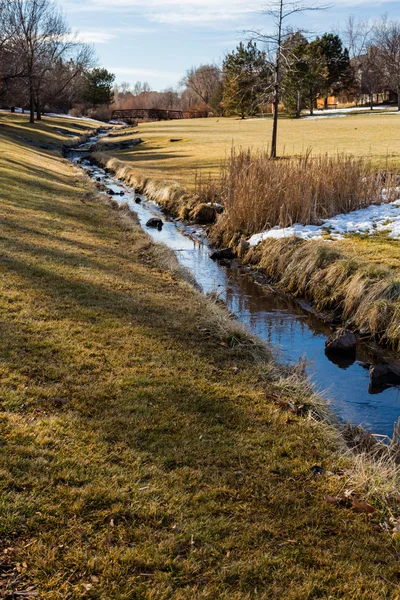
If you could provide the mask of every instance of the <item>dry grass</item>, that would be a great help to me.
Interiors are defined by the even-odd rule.
[[[343,309],[343,319],[356,330],[360,330],[363,334],[376,337],[379,341],[396,349],[400,349],[400,282],[398,270],[384,265],[374,265],[360,257],[347,254],[345,245],[341,242],[321,242],[315,241],[311,243],[295,238],[278,240],[267,240],[248,252],[245,261],[263,269],[284,290],[296,295],[308,298],[321,310],[331,310],[339,307]],[[391,241],[393,252],[398,251],[399,242]]]
[[[141,174],[130,165],[110,156],[110,155],[104,152],[95,152],[90,156],[95,162],[111,171],[120,179],[135,189],[136,191],[146,195],[149,199],[157,203],[173,216],[180,219],[187,219],[192,209],[199,202],[198,195],[188,192],[176,183],[150,179]]]
[[[138,128],[132,128],[133,137],[142,137],[144,144],[132,150],[119,152],[114,155],[121,160],[130,164],[141,176],[161,181],[174,181],[188,190],[194,189],[196,175],[200,170],[205,178],[217,176],[221,165],[229,157],[232,146],[255,151],[267,149],[271,139],[271,120],[247,120],[220,118],[189,120],[140,124]],[[303,155],[309,147],[315,155],[328,153],[332,155],[347,153],[357,157],[368,157],[378,166],[385,165],[388,159],[390,165],[400,166],[400,140],[392,133],[398,130],[399,122],[398,115],[394,114],[365,113],[357,115],[353,114],[344,118],[335,118],[316,120],[281,119],[279,127],[278,150],[280,155]]]
[[[221,202],[224,207],[224,212],[213,229],[212,237],[215,242],[228,245],[234,236],[243,236],[247,237],[275,226],[287,227],[295,223],[308,224],[321,224],[321,219],[359,209],[381,201],[383,188],[385,188],[388,201],[394,199],[396,192],[396,173],[376,171],[368,160],[347,155],[324,155],[313,157],[308,153],[302,158],[291,158],[271,162],[267,152],[254,153],[233,150],[230,158],[221,170],[218,179],[199,181],[198,192],[201,200]]]
[[[179,279],[179,273],[167,269],[145,235],[123,211],[114,211],[91,192],[87,179],[57,155],[21,144],[21,140],[0,134],[2,197],[0,208],[0,290],[1,334],[0,357],[1,437],[0,554],[1,574],[0,597],[35,591],[42,600],[89,598],[128,600],[135,598],[184,600],[198,598],[243,600],[327,598],[361,600],[395,599],[398,595],[397,539],[373,529],[386,515],[384,506],[371,517],[327,503],[325,496],[338,493],[347,481],[340,468],[351,466],[351,460],[338,457],[334,440],[320,424],[291,410],[291,405],[307,406],[311,391],[297,378],[278,371],[267,353],[261,363],[254,360],[254,345],[226,316]],[[335,474],[314,475],[310,468],[317,463]]]
[[[76,145],[80,141],[91,135],[97,130],[99,126],[89,120],[76,119],[57,117],[43,117],[42,121],[30,124],[28,115],[0,113],[0,132],[4,140],[8,139],[14,143],[19,143],[23,146],[29,143],[36,145],[41,144],[56,148],[55,147]]]

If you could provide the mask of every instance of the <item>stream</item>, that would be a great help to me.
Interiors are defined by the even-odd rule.
[[[204,293],[215,292],[226,304],[229,310],[253,333],[272,346],[282,361],[294,364],[305,358],[307,362],[306,370],[318,393],[325,397],[331,407],[343,421],[363,426],[375,433],[392,437],[394,425],[400,415],[400,388],[396,386],[379,391],[370,390],[368,365],[381,362],[383,358],[390,360],[394,355],[373,344],[358,342],[355,359],[328,358],[325,354],[325,340],[332,332],[332,328],[308,308],[306,304],[302,305],[289,296],[283,295],[267,285],[258,284],[251,273],[234,260],[229,267],[209,259],[211,251],[201,227],[188,226],[174,220],[163,214],[160,208],[99,167],[91,165],[86,157],[89,143],[69,153],[68,157],[86,171],[93,181],[104,186],[115,194],[111,197],[120,204],[127,203],[130,209],[136,213],[141,225],[155,242],[163,243],[174,251],[181,265],[190,271]],[[161,231],[146,227],[147,221],[154,216],[162,218],[164,226]],[[142,200],[140,204],[135,203],[136,196]]]

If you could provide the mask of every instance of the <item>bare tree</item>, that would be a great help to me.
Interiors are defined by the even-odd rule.
[[[221,96],[222,86],[222,81],[221,70],[215,65],[202,65],[198,68],[193,67],[187,71],[181,82],[181,85],[192,91],[200,99],[207,105],[217,110],[219,101]]]
[[[384,68],[384,72],[388,86],[397,94],[397,99],[398,109],[400,112],[400,23],[397,21],[389,21],[384,17],[376,27],[376,43],[382,58],[382,63]]]
[[[28,81],[30,116],[30,120],[33,124],[35,118],[35,107],[39,120],[41,116],[41,98],[47,77],[56,63],[61,60],[70,58],[71,50],[79,45],[76,39],[72,34],[64,18],[52,0],[12,0],[9,10],[8,19],[8,25],[11,35],[7,45],[12,55],[20,57],[23,68],[23,76]]]
[[[282,69],[282,65],[285,59],[284,44],[287,37],[293,33],[290,29],[285,32],[285,26],[289,18],[295,15],[311,11],[318,11],[327,9],[328,5],[319,6],[315,3],[309,4],[305,4],[300,0],[275,0],[270,8],[263,10],[263,14],[271,19],[274,25],[275,32],[269,35],[258,30],[249,32],[252,38],[262,42],[268,46],[273,48],[274,59],[273,60],[274,80],[273,87],[273,123],[270,158],[276,158],[277,151],[278,113],[281,95]]]
[[[374,45],[375,27],[373,23],[368,19],[356,19],[354,15],[350,15],[344,28],[343,33],[344,41],[348,49],[351,63],[354,73],[354,92],[357,100],[360,93],[368,93],[370,102],[372,97],[371,109],[373,106],[373,96],[376,91],[374,82],[375,80],[374,73],[376,70],[375,65],[378,65],[378,55],[373,51],[368,54],[369,48]]]

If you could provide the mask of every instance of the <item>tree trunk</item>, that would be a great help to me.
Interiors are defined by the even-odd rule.
[[[273,122],[272,137],[270,158],[276,158],[277,154],[277,140],[278,118],[280,83],[280,70],[281,54],[282,32],[283,8],[283,0],[280,0],[280,8],[278,26],[278,30],[277,51],[275,65],[274,95],[273,104]]]
[[[314,113],[314,99],[311,95],[310,97],[309,106],[309,111],[310,115],[313,115]]]
[[[325,97],[324,100],[324,109],[327,110],[328,108],[328,97]]]
[[[30,123],[32,123],[32,125],[35,121],[35,105],[34,94],[33,83],[31,80],[30,85]]]
[[[41,100],[37,99],[36,104],[36,108],[37,120],[40,121],[42,120],[42,117],[40,105],[40,101]]]
[[[373,110],[373,104],[374,106],[373,98],[373,94],[370,94],[370,109]]]
[[[400,111],[400,86],[397,90],[397,97],[398,95],[397,101],[398,111]]]
[[[297,96],[296,113],[296,118],[300,118],[301,114],[301,94],[299,90],[298,89]]]

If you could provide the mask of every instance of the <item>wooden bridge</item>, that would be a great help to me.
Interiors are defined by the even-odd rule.
[[[122,120],[128,122],[140,120],[158,121],[165,120],[192,119],[190,118],[207,118],[210,114],[206,111],[195,111],[191,110],[185,111],[152,108],[150,109],[128,109],[114,110],[112,113],[112,120]]]

